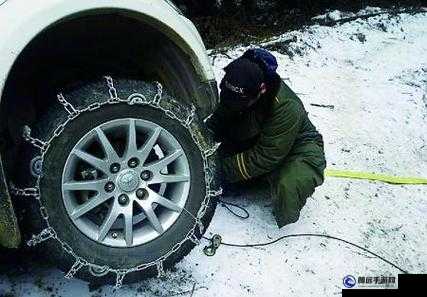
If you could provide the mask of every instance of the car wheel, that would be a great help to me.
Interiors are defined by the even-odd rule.
[[[158,106],[145,104],[146,98],[155,98],[159,91],[156,85],[138,81],[118,80],[107,89],[105,81],[79,84],[60,96],[65,109],[58,103],[34,129],[33,134],[39,139],[49,140],[43,156],[42,171],[37,180],[40,193],[39,201],[45,218],[39,222],[54,231],[54,238],[42,243],[42,250],[63,270],[82,279],[107,283],[116,281],[126,275],[126,281],[133,281],[154,275],[161,269],[168,269],[190,252],[202,235],[200,223],[207,227],[213,215],[216,204],[208,195],[212,185],[206,178],[206,157],[201,150],[200,142],[209,142],[208,136],[196,116],[191,123],[193,130],[181,124],[174,115],[189,109],[185,104],[179,103],[164,92]],[[121,101],[111,100],[112,86]],[[74,114],[76,110],[84,111]]]

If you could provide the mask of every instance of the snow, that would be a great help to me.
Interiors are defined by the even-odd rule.
[[[337,10],[333,10],[325,14],[313,17],[312,20],[323,20],[325,19],[335,21],[345,18],[349,17],[353,17],[357,15],[353,14],[355,13],[349,12],[348,13]]]
[[[301,98],[313,122],[324,136],[328,168],[356,170],[406,176],[427,176],[427,14],[415,14],[383,15],[331,27],[314,26],[301,30],[286,33],[262,45],[269,46],[290,40],[286,53],[275,52],[279,63],[279,73]],[[398,276],[398,270],[362,251],[339,242],[318,238],[292,238],[267,247],[241,249],[221,246],[214,257],[207,257],[201,252],[206,242],[196,248],[168,275],[166,280],[154,279],[124,287],[117,292],[109,285],[89,294],[87,283],[77,280],[65,280],[57,269],[34,268],[31,273],[12,278],[5,276],[0,277],[0,294],[10,292],[18,296],[171,296],[191,296],[194,285],[193,296],[320,296],[341,295],[343,277],[349,274],[356,276]],[[219,206],[206,235],[221,234],[225,243],[246,243],[265,242],[286,234],[303,233],[320,233],[337,236],[368,248],[413,273],[427,273],[427,187],[410,185],[399,186],[370,181],[328,178],[308,200],[298,222],[278,230],[275,224],[267,191],[262,189],[247,191],[240,196],[224,198],[246,207],[252,216],[246,221],[233,216],[224,208]],[[211,54],[218,81],[223,77],[222,68],[245,51],[248,47],[236,47],[225,54]],[[334,109],[312,106],[311,103],[333,105]]]

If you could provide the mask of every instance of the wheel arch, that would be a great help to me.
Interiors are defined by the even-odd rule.
[[[5,23],[5,33],[0,31],[0,38],[5,39],[0,52],[5,54],[0,56],[0,117],[4,120],[0,124],[0,134],[5,131],[14,134],[19,133],[23,123],[30,124],[37,120],[50,104],[56,104],[55,95],[63,87],[81,75],[88,77],[107,75],[161,81],[171,94],[179,100],[195,104],[201,117],[205,117],[213,111],[218,101],[216,82],[202,41],[193,25],[163,2],[149,5],[151,1],[129,0],[126,7],[105,7],[105,1],[92,1],[99,6],[88,8],[88,1],[78,0],[71,6],[60,0],[62,6],[66,5],[70,13],[59,16],[55,13],[59,8],[55,7],[30,15],[28,22],[9,25],[3,20],[4,8],[0,11],[0,28]],[[19,3],[21,0],[13,0],[5,4]],[[123,1],[110,1],[116,5]],[[19,13],[12,10],[8,13]],[[97,73],[91,73],[96,68]],[[9,29],[14,25],[14,30]],[[131,45],[125,46],[125,42]],[[61,7],[63,13],[65,8]]]
[[[207,81],[215,78],[209,63],[202,40],[193,24],[164,1],[137,0],[115,1],[96,0],[88,2],[84,0],[76,0],[71,3],[65,0],[35,0],[30,8],[23,0],[12,0],[1,6],[0,15],[0,25],[2,29],[0,35],[3,44],[0,48],[2,53],[0,60],[0,91],[6,81],[7,75],[15,61],[27,45],[46,29],[59,23],[64,22],[90,14],[102,14],[107,11],[115,11],[134,18],[147,24],[153,24],[159,28],[161,32],[167,35],[185,52],[189,55],[195,68],[202,79]]]
[[[20,61],[27,59],[26,55],[31,47],[35,43],[47,32],[52,32],[56,28],[68,23],[75,23],[84,18],[91,16],[104,16],[113,14],[124,19],[133,20],[140,25],[154,28],[160,34],[177,47],[169,53],[175,57],[169,57],[169,63],[174,60],[184,60],[188,65],[173,65],[178,66],[187,66],[184,72],[177,74],[175,78],[190,80],[188,76],[195,75],[191,79],[197,81],[196,85],[190,86],[192,92],[191,96],[198,100],[197,105],[202,109],[212,109],[217,101],[216,89],[214,85],[214,75],[203,43],[194,25],[164,2],[159,1],[154,4],[150,1],[134,0],[129,0],[124,4],[120,1],[111,1],[107,7],[105,1],[93,1],[89,4],[82,0],[73,1],[73,5],[67,5],[66,1],[61,1],[57,4],[52,5],[53,0],[48,0],[50,6],[34,13],[24,13],[25,7],[6,7],[0,10],[0,24],[3,32],[0,32],[0,37],[3,41],[3,49],[0,45],[0,95],[0,104],[3,100],[5,92],[13,76],[13,72]],[[19,22],[13,20],[9,22],[8,16],[13,14],[17,15],[22,14],[25,21]],[[6,3],[21,3],[21,0],[15,0]],[[184,82],[188,89],[189,82]],[[181,92],[186,88],[181,86]],[[182,97],[189,97],[188,93]],[[38,58],[33,56],[28,59]],[[1,21],[3,13],[5,17]],[[205,98],[200,98],[201,94]]]

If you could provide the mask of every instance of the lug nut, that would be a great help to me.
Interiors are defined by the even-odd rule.
[[[118,173],[120,170],[121,169],[120,164],[116,163],[115,163],[111,165],[110,168],[111,173]]]
[[[128,196],[124,194],[123,194],[119,196],[118,199],[119,204],[123,206],[128,204],[129,200]]]
[[[148,195],[148,193],[146,189],[141,188],[136,191],[136,195],[138,199],[145,199]]]
[[[139,160],[137,158],[133,158],[128,161],[128,165],[130,168],[134,168],[138,166],[139,164]]]
[[[109,193],[114,191],[115,189],[115,185],[114,183],[110,181],[111,182],[107,182],[104,188],[106,192],[110,192]]]
[[[151,179],[152,175],[152,173],[150,171],[146,170],[144,171],[142,171],[140,176],[142,180],[146,181]]]

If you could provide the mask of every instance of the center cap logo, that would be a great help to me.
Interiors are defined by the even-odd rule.
[[[139,180],[138,175],[134,170],[128,169],[129,170],[125,170],[118,175],[117,179],[117,183],[122,191],[131,192],[137,189],[137,188],[139,184]]]

